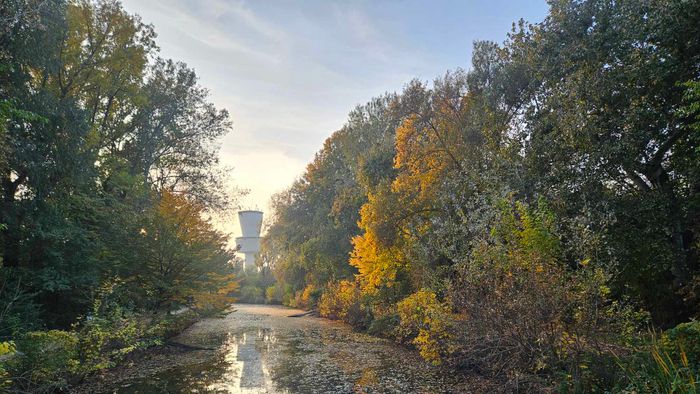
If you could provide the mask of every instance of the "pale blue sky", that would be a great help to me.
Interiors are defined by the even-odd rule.
[[[470,67],[472,41],[485,39],[503,42],[514,21],[522,18],[531,22],[540,22],[548,10],[544,0],[380,1],[325,1],[147,0],[123,0],[124,7],[155,26],[162,56],[185,62],[197,71],[202,85],[210,89],[214,103],[219,107],[228,109],[234,123],[234,131],[222,141],[222,162],[235,168],[233,176],[239,187],[250,189],[250,194],[241,202],[245,207],[267,209],[270,195],[288,186],[300,174],[327,137],[342,126],[348,113],[353,107],[387,91],[399,91],[412,78],[429,81],[450,69]]]

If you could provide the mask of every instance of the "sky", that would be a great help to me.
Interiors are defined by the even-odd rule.
[[[327,1],[255,0],[122,0],[124,8],[131,13],[139,14],[144,22],[154,25],[161,57],[184,62],[196,70],[201,85],[210,90],[212,102],[219,108],[228,110],[233,122],[233,131],[221,140],[221,162],[232,169],[233,184],[250,192],[238,202],[242,208],[269,211],[270,196],[289,186],[304,170],[326,138],[342,127],[350,110],[385,92],[398,92],[413,78],[428,82],[455,68],[469,69],[472,45],[476,39],[503,42],[513,23],[521,18],[531,22],[540,22],[548,12],[545,0],[421,0]],[[238,234],[235,214],[220,223],[224,230]]]

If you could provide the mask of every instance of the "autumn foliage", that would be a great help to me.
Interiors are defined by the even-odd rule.
[[[429,83],[413,80],[398,94],[382,96],[352,110],[344,127],[330,137],[300,180],[275,198],[275,218],[264,243],[281,288],[298,293],[311,284],[323,290],[318,307],[322,316],[363,323],[353,325],[417,348],[426,360],[464,372],[490,376],[503,391],[634,392],[697,389],[698,372],[678,340],[662,349],[652,343],[650,330],[678,330],[698,318],[700,183],[698,125],[700,42],[698,2],[673,1],[550,1],[550,12],[541,24],[516,23],[505,43],[475,42],[469,69],[451,71]]]
[[[171,309],[176,307],[189,306],[204,312],[213,312],[225,310],[234,300],[232,294],[239,288],[233,272],[232,253],[226,251],[227,238],[213,228],[210,222],[204,219],[204,208],[201,204],[189,200],[184,196],[172,192],[164,191],[150,221],[142,230],[143,241],[147,246],[146,264],[139,274],[139,280],[146,294],[153,296],[152,307],[157,310],[166,307]]]

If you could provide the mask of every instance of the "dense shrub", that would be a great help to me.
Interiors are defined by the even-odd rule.
[[[196,311],[199,315],[209,317],[223,314],[229,310],[230,305],[237,300],[231,295],[238,290],[239,284],[235,274],[221,275],[210,273],[206,275],[215,286],[209,286],[201,285],[200,290],[192,292],[190,296],[191,300],[191,308]]]
[[[147,328],[143,339],[149,344],[161,344],[163,339],[171,338],[183,332],[187,328],[196,322],[199,317],[193,310],[188,310],[181,313],[168,315],[158,321]]]
[[[307,309],[312,309],[316,307],[323,290],[318,288],[312,284],[310,284],[305,287],[303,291],[297,293],[296,300],[296,307]]]
[[[4,379],[0,384],[17,391],[48,392],[67,389],[70,383],[78,380],[87,375],[113,366],[133,351],[155,345],[162,344],[164,339],[180,333],[195,321],[198,315],[195,310],[187,310],[177,314],[139,314],[123,308],[119,298],[119,286],[105,286],[93,304],[92,311],[86,316],[78,320],[69,331],[56,330],[31,332],[20,337],[15,348],[14,344],[10,343],[0,349],[0,379]],[[3,369],[9,373],[3,375]]]
[[[12,382],[10,373],[8,370],[8,363],[16,354],[16,350],[15,343],[11,341],[6,342],[0,342],[0,391],[5,390],[10,386]]]
[[[509,384],[534,387],[551,386],[554,382],[546,380],[564,371],[570,389],[589,391],[595,386],[610,384],[599,380],[608,378],[590,372],[592,365],[599,366],[601,362],[611,362],[613,351],[628,344],[635,331],[636,323],[645,316],[608,299],[610,291],[606,285],[607,276],[589,260],[584,260],[575,267],[563,263],[551,214],[543,203],[532,209],[523,204],[504,201],[500,207],[500,216],[487,237],[477,245],[468,260],[459,266],[459,278],[450,291],[456,310],[466,318],[459,325],[456,339],[459,346],[453,354],[453,362],[470,367],[504,380]]]
[[[454,325],[457,319],[452,312],[449,304],[439,301],[432,291],[423,289],[413,294],[398,303],[397,307],[400,323],[397,330],[400,338],[408,340],[418,348],[422,357],[436,365],[441,364],[444,357],[452,353],[454,346]]]
[[[282,286],[278,284],[276,284],[266,288],[265,295],[265,302],[269,304],[278,304],[282,303],[284,295],[284,290]]]
[[[316,308],[323,290],[310,283],[304,289],[295,292],[287,291],[283,297],[283,304],[292,307],[310,310]]]
[[[14,358],[10,364],[14,382],[29,390],[40,392],[48,392],[53,390],[65,388],[68,384],[66,377],[77,370],[79,366],[78,339],[76,333],[58,330],[29,332],[17,341],[17,348],[19,356]]]
[[[320,315],[327,318],[345,321],[354,327],[359,329],[363,329],[367,328],[371,319],[371,314],[368,307],[363,304],[360,288],[356,282],[344,280],[342,281],[329,283],[319,300],[318,307]]]
[[[153,345],[154,341],[149,332],[149,325],[146,318],[132,314],[126,314],[125,316],[111,317],[94,316],[75,326],[75,332],[78,338],[78,351],[80,366],[76,371],[82,374],[86,374],[112,366],[126,355],[137,349]]]
[[[698,364],[698,351],[697,321],[683,324],[662,334],[659,341],[654,335],[650,344],[633,355],[619,361],[626,374],[623,384],[619,387],[619,391],[627,393],[647,392],[664,393],[687,393],[692,394],[700,392],[700,368]]]
[[[662,334],[661,340],[664,350],[673,354],[678,358],[682,358],[680,354],[685,353],[689,361],[690,366],[696,370],[700,370],[700,321],[692,321],[690,322],[682,323],[673,328],[666,331]]]
[[[390,338],[394,338],[398,335],[396,331],[400,323],[400,317],[395,313],[390,313],[379,316],[375,316],[368,326],[367,331],[370,335],[380,336]]]
[[[0,388],[12,385],[15,391],[50,392],[67,389],[70,383],[97,371],[113,366],[133,351],[164,343],[163,339],[179,334],[196,320],[198,316],[195,312],[189,310],[175,315],[139,315],[120,312],[117,308],[107,315],[99,308],[94,309],[103,313],[92,315],[76,324],[71,331],[56,330],[31,332],[21,337],[17,342],[16,352],[13,344],[9,343],[0,349]]]

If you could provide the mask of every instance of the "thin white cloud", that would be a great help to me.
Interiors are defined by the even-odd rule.
[[[287,34],[270,23],[259,17],[251,10],[247,7],[243,1],[238,1],[234,2],[218,0],[207,4],[213,4],[215,9],[218,9],[223,15],[230,13],[234,15],[236,21],[241,21],[258,33],[272,40],[278,44],[283,45],[292,37],[288,34]]]
[[[146,8],[151,9],[157,14],[161,22],[156,28],[157,33],[166,22],[168,26],[196,44],[227,52],[236,52],[240,55],[256,57],[260,61],[277,61],[276,51],[262,51],[263,46],[247,43],[245,37],[227,34],[224,28],[231,25],[245,26],[256,35],[261,35],[273,41],[276,46],[282,47],[286,44],[284,40],[285,35],[263,23],[241,5],[229,4],[223,1],[209,1],[206,7],[196,4],[200,9],[206,11],[203,15],[192,14],[190,7],[186,6],[187,2],[167,0],[152,0],[129,7],[134,0],[123,1],[128,8]],[[218,22],[224,17],[228,17],[232,18],[226,21]]]

